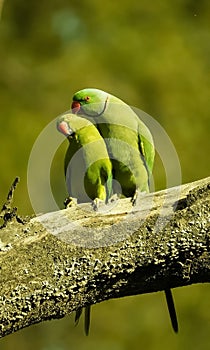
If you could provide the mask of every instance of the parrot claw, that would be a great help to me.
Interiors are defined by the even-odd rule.
[[[142,197],[143,196],[148,192],[144,191],[143,192],[138,189],[137,189],[131,200],[133,206],[135,206],[139,205],[140,201],[140,200]]]
[[[70,207],[76,206],[77,204],[77,199],[72,197],[67,197],[64,202],[65,209],[69,208]]]
[[[139,190],[136,190],[131,200],[133,206],[136,206],[137,205],[138,191]]]
[[[102,200],[98,198],[95,198],[92,202],[92,206],[95,211],[98,211],[100,206],[100,202],[101,203],[104,205],[105,205],[105,201]]]
[[[115,195],[114,193],[108,201],[108,203],[112,203],[115,202],[120,199],[120,194],[115,193]]]

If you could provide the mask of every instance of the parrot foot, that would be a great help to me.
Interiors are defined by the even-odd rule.
[[[139,205],[141,198],[148,192],[144,191],[140,191],[139,189],[137,189],[134,194],[131,200],[133,206],[135,206]]]
[[[108,201],[108,203],[112,203],[115,202],[121,198],[121,194],[118,194],[116,193],[112,195]]]
[[[105,205],[105,201],[102,200],[98,198],[95,198],[92,202],[92,206],[95,211],[98,211],[100,206],[100,204]]]
[[[72,197],[67,197],[64,202],[65,209],[69,208],[70,207],[76,206],[77,204],[77,199]]]

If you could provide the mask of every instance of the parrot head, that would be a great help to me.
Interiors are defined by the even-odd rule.
[[[90,124],[90,122],[84,118],[79,117],[74,114],[68,113],[69,114],[65,114],[59,117],[57,121],[57,127],[58,131],[65,135],[67,137],[73,136],[77,131],[86,126]]]
[[[72,110],[73,113],[84,114],[91,117],[96,117],[101,115],[106,109],[109,94],[101,90],[92,88],[86,88],[75,93],[73,97],[73,101],[71,106]]]

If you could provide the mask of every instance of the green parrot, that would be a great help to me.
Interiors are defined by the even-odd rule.
[[[135,203],[137,196],[139,192],[149,192],[149,185],[154,163],[155,150],[152,136],[149,130],[132,109],[124,102],[118,98],[108,93],[101,90],[91,88],[87,88],[79,91],[74,94],[71,107],[73,112],[79,116],[81,115],[96,124],[99,131],[106,143],[110,159],[112,161],[113,187],[113,192],[118,192],[120,187],[120,192],[126,197],[132,197]],[[166,289],[165,294],[172,325],[175,332],[178,332],[178,323],[172,293],[170,289]],[[116,189],[114,186],[115,182],[120,185]]]
[[[135,197],[136,192],[149,192],[149,179],[152,173],[155,153],[152,136],[148,129],[145,125],[138,117],[129,106],[119,99],[103,91],[95,89],[85,89],[76,93],[73,97],[72,108],[72,112],[78,115],[81,113],[88,119],[97,124],[97,127],[100,133],[105,140],[110,158],[112,162],[114,183],[118,183],[121,193],[126,197]]]
[[[59,117],[57,121],[57,129],[67,137],[69,141],[69,146],[65,158],[65,170],[67,189],[70,196],[77,199],[79,203],[94,201],[95,206],[97,206],[99,200],[107,202],[111,195],[112,191],[112,165],[107,152],[106,145],[103,139],[95,126],[91,122],[84,118],[68,113]]]
[[[106,145],[103,139],[95,126],[91,122],[84,118],[79,117],[74,114],[66,114],[59,117],[57,121],[57,129],[67,137],[69,141],[69,146],[66,153],[64,165],[68,192],[71,197],[77,198],[78,202],[87,202],[92,200],[96,209],[100,200],[107,202],[112,193],[112,165],[107,152]],[[90,306],[85,307],[85,334],[88,335],[90,326]],[[76,313],[75,322],[77,325],[83,309],[80,309]]]

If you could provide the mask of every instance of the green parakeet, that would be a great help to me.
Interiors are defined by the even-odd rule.
[[[148,129],[128,105],[116,97],[97,89],[85,89],[76,93],[73,97],[72,112],[78,114],[82,113],[90,120],[94,120],[100,133],[106,142],[109,155],[112,162],[113,170],[113,177],[120,185],[122,194],[127,197],[134,197],[137,191],[144,192],[149,192],[149,178],[152,172],[154,160],[154,148],[152,136]]]
[[[138,192],[149,192],[149,183],[153,168],[155,151],[152,135],[146,126],[128,105],[118,98],[106,92],[96,89],[88,88],[76,92],[73,97],[72,108],[72,112],[78,115],[82,114],[86,119],[91,120],[95,123],[99,131],[106,143],[109,156],[112,162],[112,171],[114,180],[120,185],[121,191],[124,196],[134,198]],[[170,316],[174,331],[178,333],[178,324],[172,294],[170,289],[166,289],[165,293]],[[113,186],[114,193],[118,191]]]
[[[91,122],[84,118],[79,117],[74,114],[66,114],[59,117],[57,121],[57,129],[67,137],[68,137],[69,143],[65,159],[65,169],[67,188],[70,196],[76,198],[80,202],[86,202],[93,200],[96,208],[99,200],[106,201],[110,198],[112,191],[112,165],[107,152],[106,145],[103,139],[95,126]],[[90,324],[90,306],[85,308],[85,332],[88,336]],[[82,309],[80,309],[76,312],[75,323],[77,323],[81,315]]]
[[[104,141],[97,129],[91,122],[84,118],[76,116],[75,114],[65,114],[58,118],[57,123],[57,129],[67,137],[69,141],[69,145],[65,159],[65,168],[66,180],[68,192],[71,197],[77,198],[78,202],[85,202],[101,200],[106,201],[110,198],[112,191],[112,167]]]

